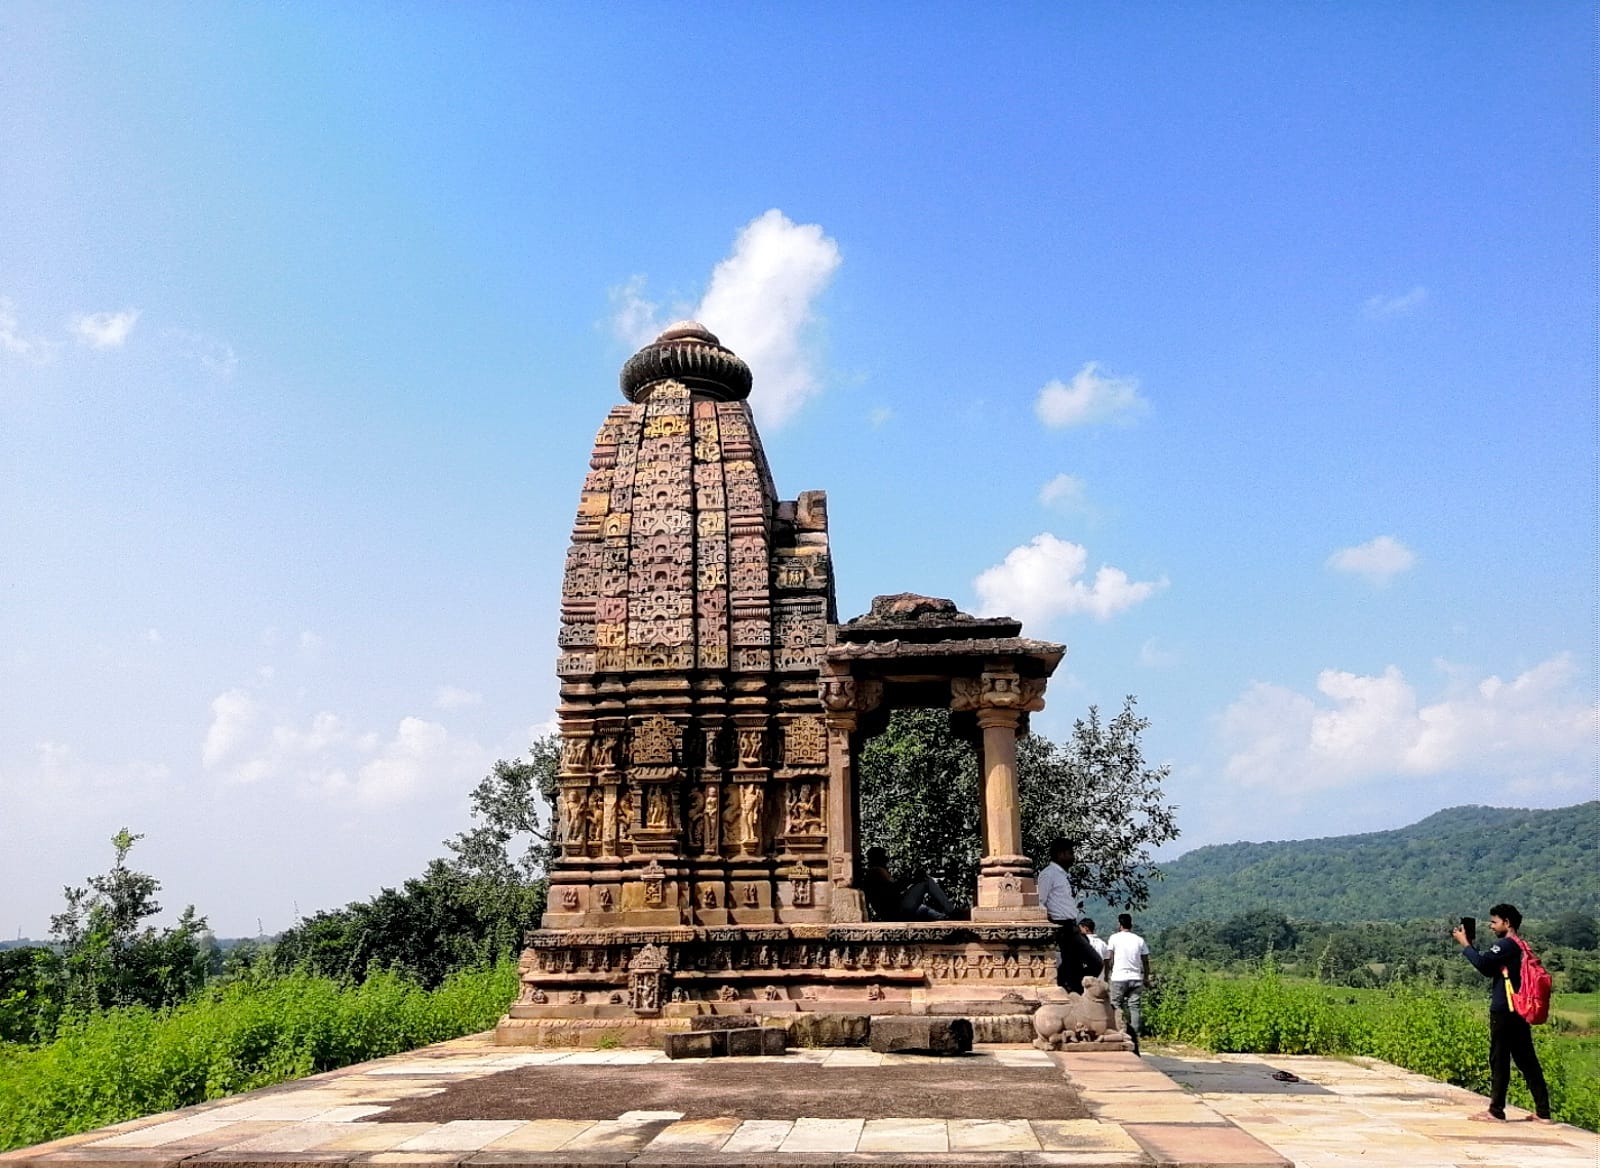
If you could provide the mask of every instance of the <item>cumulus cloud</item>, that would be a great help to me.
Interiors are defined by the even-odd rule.
[[[452,710],[481,703],[483,697],[480,693],[453,686],[443,685],[435,689],[435,705],[442,710]]]
[[[1333,570],[1362,576],[1375,586],[1382,587],[1388,584],[1394,576],[1409,570],[1415,564],[1416,558],[1413,552],[1397,539],[1388,535],[1380,535],[1364,544],[1340,549],[1327,558],[1326,565]]]
[[[211,703],[212,720],[206,734],[202,749],[202,763],[208,770],[220,767],[239,751],[258,724],[260,713],[256,700],[243,689],[232,689],[217,696]]]
[[[1495,675],[1473,682],[1458,674],[1440,700],[1424,704],[1398,668],[1391,666],[1375,676],[1328,669],[1318,674],[1315,697],[1267,683],[1255,683],[1223,712],[1219,729],[1229,754],[1224,773],[1240,786],[1303,790],[1339,788],[1378,780],[1466,772],[1503,778],[1509,794],[1533,777],[1568,774],[1592,768],[1596,730],[1600,723],[1595,705],[1582,695],[1574,662],[1566,653],[1550,659],[1507,681]]]
[[[108,762],[84,759],[75,747],[55,741],[42,741],[35,744],[33,774],[14,785],[18,792],[31,791],[36,796],[54,798],[74,794],[104,795],[113,794],[121,799],[131,795],[145,795],[166,786],[171,776],[170,768],[164,763],[135,760],[124,762]]]
[[[719,339],[749,364],[755,381],[750,403],[764,426],[780,426],[821,390],[815,332],[821,323],[815,305],[843,261],[837,243],[816,224],[796,224],[775,207],[743,226],[730,254],[714,267],[706,293],[690,314],[718,335]],[[660,306],[646,297],[644,278],[636,276],[613,293],[613,326],[622,338],[637,347],[650,339],[664,326]]]
[[[1139,383],[1136,378],[1101,374],[1098,362],[1088,362],[1067,382],[1052,380],[1041,389],[1035,404],[1036,414],[1046,426],[1055,429],[1106,422],[1128,423],[1149,410],[1149,403],[1139,393]]]
[[[373,807],[407,802],[438,791],[466,787],[490,760],[476,741],[452,735],[443,725],[414,716],[402,717],[392,735],[357,729],[333,712],[320,711],[303,721],[237,688],[220,695],[212,703],[213,717],[201,755],[206,770],[224,782],[237,785],[272,783],[305,797]]]
[[[1001,563],[985,570],[974,581],[981,616],[1011,615],[1033,625],[1047,625],[1059,616],[1086,614],[1103,621],[1147,599],[1167,584],[1167,580],[1138,582],[1130,580],[1124,570],[1102,565],[1091,580],[1085,577],[1089,557],[1086,548],[1044,532],[1025,545],[1012,549]]]
[[[1086,486],[1082,479],[1067,473],[1061,473],[1056,475],[1043,485],[1038,494],[1038,501],[1043,506],[1069,512],[1081,512],[1087,510]]]
[[[71,329],[79,344],[96,349],[114,348],[123,346],[140,315],[140,311],[134,307],[118,312],[106,312],[76,315],[73,319]]]
[[[23,328],[16,314],[14,301],[5,297],[0,297],[0,351],[18,359],[34,364],[46,364],[54,357],[56,345],[42,336],[28,334]]]
[[[1427,302],[1429,294],[1425,287],[1418,285],[1404,293],[1396,295],[1376,295],[1365,301],[1362,307],[1362,314],[1370,319],[1379,319],[1407,314],[1419,308]]]

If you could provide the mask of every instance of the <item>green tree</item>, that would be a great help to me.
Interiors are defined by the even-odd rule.
[[[1174,812],[1161,788],[1169,769],[1147,764],[1139,738],[1148,725],[1130,696],[1118,717],[1104,724],[1095,708],[1077,722],[1065,745],[1028,733],[1018,743],[1018,780],[1025,848],[1039,865],[1048,861],[1048,843],[1059,834],[1079,840],[1074,882],[1082,892],[1138,909],[1148,900],[1150,882],[1159,875],[1149,849],[1178,835]],[[975,753],[957,734],[946,710],[896,710],[884,731],[863,745],[858,764],[862,847],[884,846],[896,874],[927,872],[938,878],[953,899],[968,904],[976,887],[981,842],[978,827],[981,796]]]
[[[1150,722],[1137,714],[1136,699],[1129,694],[1119,715],[1103,724],[1097,707],[1091,706],[1086,719],[1077,719],[1067,743],[1057,744],[1039,735],[1028,734],[1019,741],[1018,772],[1025,851],[1041,866],[1049,860],[1048,845],[1058,835],[1076,839],[1077,867],[1072,874],[1075,890],[1131,911],[1143,908],[1149,902],[1151,881],[1161,878],[1150,849],[1177,838],[1176,808],[1167,802],[1162,786],[1171,773],[1168,765],[1151,766],[1144,757],[1141,737]]]
[[[1600,924],[1593,915],[1569,910],[1557,916],[1539,930],[1544,941],[1551,945],[1582,950],[1593,950],[1600,947]]]
[[[431,989],[452,973],[521,952],[525,934],[544,911],[550,842],[539,811],[540,802],[553,800],[559,759],[559,737],[550,734],[534,741],[527,759],[499,760],[470,796],[474,824],[445,843],[451,857],[432,861],[422,874],[364,901],[316,914],[285,931],[272,949],[271,964],[280,971],[299,968],[334,978],[359,981],[375,970],[392,970]]]
[[[64,983],[61,957],[50,948],[29,945],[0,950],[0,1042],[32,1043],[46,1041],[53,1033],[63,1005]]]
[[[154,876],[129,868],[126,856],[142,837],[123,828],[111,839],[116,858],[109,872],[88,878],[86,887],[64,889],[67,909],[51,918],[51,932],[61,950],[65,1004],[79,1010],[138,1004],[159,1008],[183,1000],[204,984],[211,944],[204,917],[197,915],[193,906],[185,907],[176,926],[161,930],[143,923],[162,910],[155,897],[161,886]]]
[[[1255,908],[1230,918],[1218,926],[1218,940],[1237,957],[1254,960],[1262,958],[1270,951],[1282,953],[1294,948],[1297,938],[1297,930],[1283,913],[1267,908]]]

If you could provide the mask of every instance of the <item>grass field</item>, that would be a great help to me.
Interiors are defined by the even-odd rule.
[[[1400,984],[1382,989],[1354,989],[1281,976],[1271,967],[1250,975],[1221,974],[1192,965],[1180,964],[1158,982],[1146,1017],[1154,1035],[1219,1051],[1259,1053],[1361,1055],[1378,1058],[1482,1094],[1488,1091],[1487,996],[1459,990]],[[1600,1035],[1594,1024],[1595,994],[1557,995],[1558,1023],[1535,1028],[1535,1044],[1549,1084],[1556,1119],[1600,1131]],[[1510,1102],[1523,1108],[1531,1104],[1520,1076],[1513,1076]]]

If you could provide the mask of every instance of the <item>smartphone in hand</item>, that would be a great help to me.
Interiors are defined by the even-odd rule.
[[[1465,916],[1460,919],[1460,924],[1469,945],[1475,942],[1476,923],[1474,918],[1469,916]]]

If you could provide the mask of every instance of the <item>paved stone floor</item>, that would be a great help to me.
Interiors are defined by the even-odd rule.
[[[1466,1116],[1484,1107],[1482,1098],[1373,1061],[1153,1052],[1143,1060],[1129,1054],[1046,1054],[1018,1046],[982,1046],[968,1058],[940,1060],[856,1050],[795,1050],[781,1060],[739,1060],[755,1080],[775,1063],[810,1069],[819,1080],[877,1070],[885,1082],[897,1066],[937,1066],[969,1083],[989,1076],[1000,1090],[1007,1069],[1060,1070],[1090,1117],[978,1119],[919,1114],[917,1097],[903,1098],[904,1114],[891,1119],[808,1116],[804,1088],[781,1090],[790,1118],[685,1117],[683,1110],[622,1110],[608,1118],[487,1119],[468,1113],[475,1092],[453,1088],[521,1067],[607,1068],[620,1084],[644,1085],[669,1070],[654,1051],[522,1051],[496,1047],[478,1036],[1,1155],[0,1168],[49,1165],[64,1168],[306,1168],[327,1165],[396,1165],[414,1168],[532,1168],[539,1165],[704,1165],[708,1168],[780,1165],[1052,1165],[1342,1168],[1354,1164],[1433,1168],[1597,1168],[1600,1137],[1568,1126],[1468,1123]],[[420,1122],[384,1120],[392,1107],[429,1096],[463,1100],[464,1113]],[[861,1116],[882,1114],[864,1096]],[[686,1059],[670,1066],[675,1075],[694,1062]],[[997,1100],[996,1115],[1019,1110]],[[1274,1072],[1289,1072],[1298,1082],[1276,1080]]]

